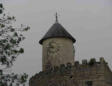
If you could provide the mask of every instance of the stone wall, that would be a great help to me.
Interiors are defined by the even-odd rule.
[[[72,63],[74,63],[74,56],[75,52],[72,40],[71,40],[67,38],[50,38],[46,40],[43,42],[43,50],[42,48],[43,52],[42,56],[43,54],[42,59],[43,57],[42,61],[43,65],[43,70],[44,70],[51,66],[54,67],[55,66],[59,66],[61,64],[65,64],[69,62]]]
[[[97,61],[94,59],[92,59],[88,62],[85,60],[82,61],[82,64],[79,64],[79,62],[75,62],[73,66],[71,63],[67,63],[65,66],[64,64],[60,65],[60,67],[56,66],[58,67],[50,68],[49,70],[45,71],[43,71],[37,74],[30,79],[30,86],[112,86],[112,73],[107,64],[103,58],[101,58],[99,62],[95,62]]]

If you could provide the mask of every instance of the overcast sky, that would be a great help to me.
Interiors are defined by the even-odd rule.
[[[98,59],[103,56],[108,63],[112,70],[112,0],[1,0],[4,4],[5,8],[10,15],[14,15],[16,17],[18,25],[19,24],[23,24],[28,25],[32,28],[26,34],[25,32],[26,39],[21,45],[23,46],[25,50],[24,54],[19,56],[14,65],[12,69],[14,71],[18,73],[26,72],[26,73],[30,74],[30,76],[41,71],[42,67],[42,48],[40,44],[38,42],[42,37],[55,21],[55,17],[54,16],[57,11],[59,16],[59,21],[66,29],[70,33],[75,37],[77,41],[74,45],[76,50],[76,55],[75,60],[79,60],[81,62],[82,59],[87,59],[94,58]]]

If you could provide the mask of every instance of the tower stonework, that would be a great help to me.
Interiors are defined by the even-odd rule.
[[[45,35],[40,41],[40,45],[41,43],[43,48],[42,51],[43,49],[42,56],[42,60],[43,70],[46,70],[56,66],[60,66],[62,64],[72,63],[73,65],[74,61],[75,51],[73,43],[76,41],[64,28],[62,25],[57,22],[48,30],[48,31]]]
[[[91,58],[89,61],[85,59],[86,60],[82,60],[82,63],[78,63],[80,62],[74,60],[75,56],[75,52],[74,45],[72,45],[76,42],[75,38],[72,37],[60,23],[58,23],[58,18],[56,14],[56,21],[48,31],[45,35],[39,42],[42,46],[42,64],[43,70],[31,77],[29,81],[29,86],[112,86],[112,72],[109,67],[107,63],[103,57],[101,57],[99,61],[95,61],[97,60],[95,58]]]
[[[51,66],[52,67],[56,66],[60,66],[62,64],[67,64],[69,62],[73,64],[74,62],[74,57],[75,51],[74,50],[73,43],[70,39],[64,38],[52,38],[45,40],[43,43],[43,70],[44,70],[50,67]]]

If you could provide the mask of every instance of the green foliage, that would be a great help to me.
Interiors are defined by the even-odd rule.
[[[23,28],[23,25],[20,25],[20,27],[14,27],[13,22],[15,22],[15,20],[16,20],[14,16],[10,16],[5,14],[5,13],[2,12],[0,20],[0,64],[1,64],[5,65],[9,67],[10,66],[12,66],[13,62],[17,57],[19,55],[23,53],[24,53],[24,49],[19,46],[20,44],[25,38],[22,33],[23,32],[27,31],[27,29],[28,31],[30,27],[26,26],[26,27],[24,26]],[[3,6],[4,5],[0,4],[0,8],[3,8]],[[2,9],[1,9],[2,11],[4,10]]]
[[[2,14],[3,10],[3,5],[4,4],[0,3],[0,14]]]
[[[13,74],[4,74],[0,75],[0,86],[18,86],[22,84],[25,84],[26,81],[28,77],[29,76],[25,73],[22,75],[20,75],[12,73]]]
[[[22,27],[24,26],[20,25],[20,27],[15,27],[13,23],[16,21],[16,20],[14,16],[10,16],[3,12],[4,9],[2,3],[0,5],[0,16],[1,14],[0,19],[0,65],[5,66],[5,68],[7,68],[12,67],[14,62],[16,59],[20,54],[24,53],[24,49],[23,48],[19,46],[21,42],[26,38],[24,37],[22,32],[28,31],[31,28],[27,26]],[[23,75],[13,74],[15,73],[9,74],[5,74],[3,73],[3,69],[0,69],[0,86],[19,86],[21,85],[25,86],[25,82],[27,81],[28,76],[25,72]]]
[[[24,49],[22,48],[20,48],[19,53],[24,53]]]

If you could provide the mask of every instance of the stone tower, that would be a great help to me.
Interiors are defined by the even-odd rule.
[[[48,31],[45,35],[39,42],[42,45],[43,49],[43,54],[42,60],[43,70],[31,77],[29,82],[29,86],[112,86],[112,72],[108,66],[107,62],[106,62],[102,56],[100,59],[100,61],[96,61],[95,58],[92,58],[88,61],[83,59],[81,65],[78,61],[74,61],[75,51],[73,45],[76,41],[64,28],[58,21],[57,14],[56,16],[56,21]]]
[[[72,63],[73,65],[74,61],[75,52],[73,43],[77,42],[76,41],[65,29],[58,21],[58,18],[56,13],[56,20],[55,22],[48,31],[45,35],[39,42],[42,46],[43,47],[42,52],[43,50],[42,57],[42,64],[43,70],[46,70],[53,67],[58,66],[61,64]]]

